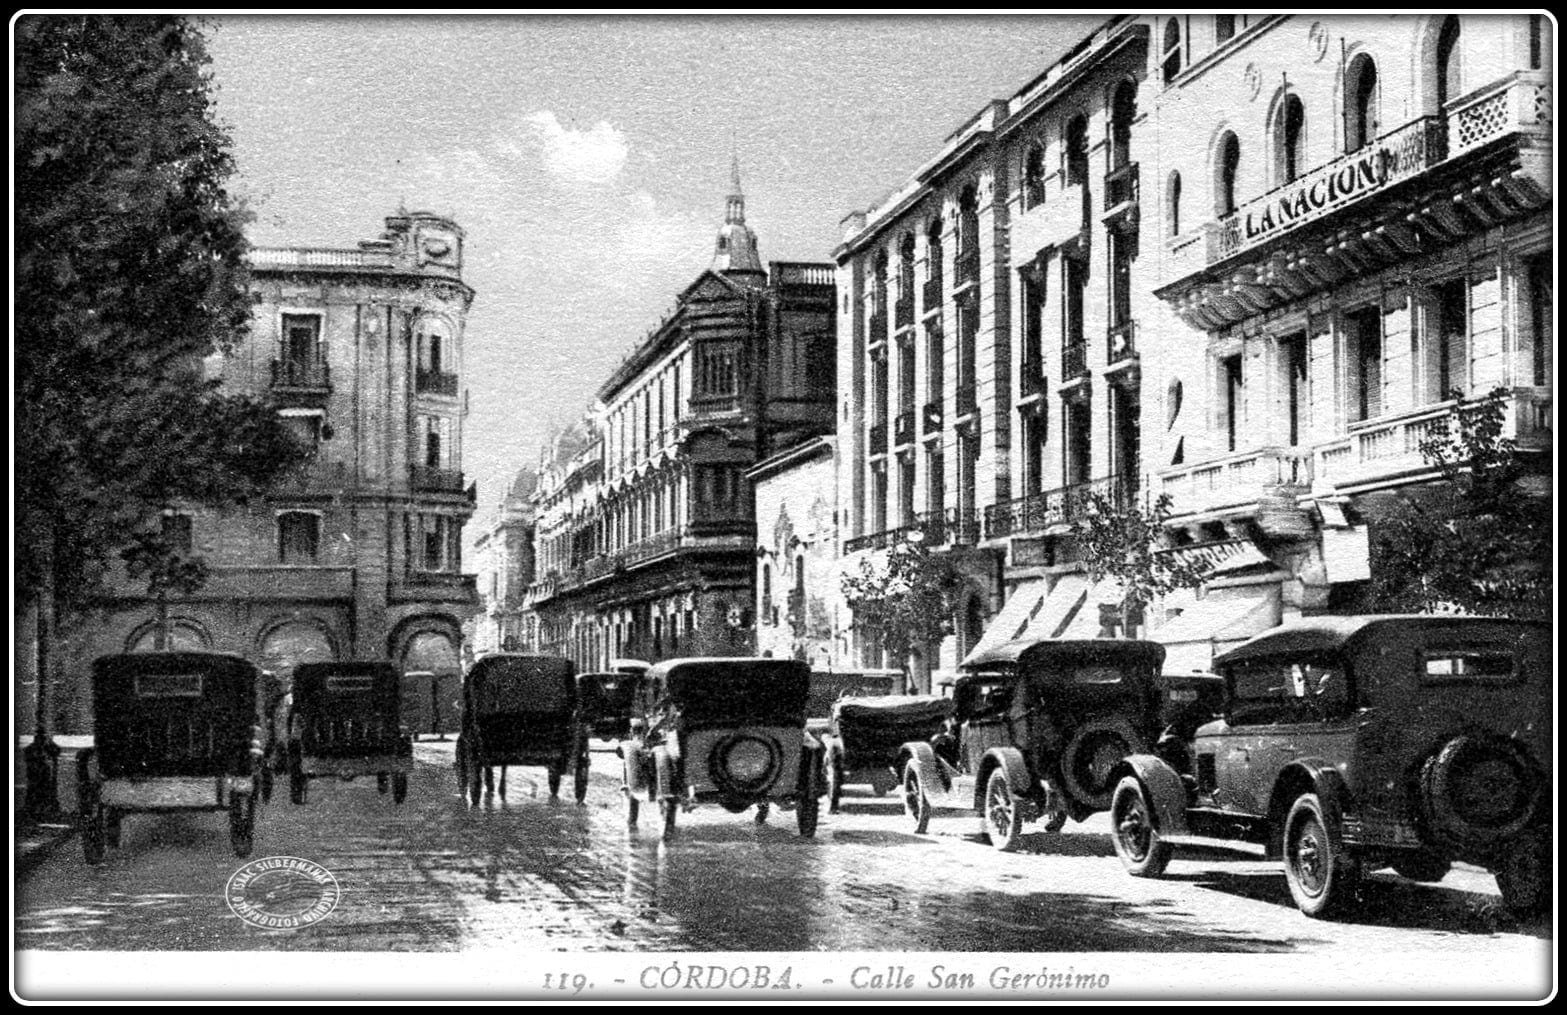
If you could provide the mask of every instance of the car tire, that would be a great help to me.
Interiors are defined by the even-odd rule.
[[[1508,851],[1493,872],[1505,905],[1515,915],[1522,918],[1531,918],[1548,914],[1552,900],[1553,858],[1548,830],[1542,828],[1531,830]]]
[[[1060,768],[1064,788],[1074,800],[1096,811],[1108,810],[1116,787],[1111,774],[1118,763],[1130,754],[1143,753],[1146,749],[1142,739],[1126,720],[1116,717],[1102,717],[1088,721],[1071,737],[1061,755]]]
[[[294,805],[303,805],[308,802],[309,788],[309,777],[303,772],[302,757],[298,750],[290,750],[289,764],[290,800]]]
[[[1540,808],[1544,781],[1521,746],[1513,741],[1499,737],[1456,736],[1446,743],[1422,768],[1419,788],[1421,809],[1432,839],[1460,853],[1485,853],[1504,845],[1533,823]]]
[[[905,765],[903,780],[903,793],[904,813],[912,822],[914,834],[926,834],[929,825],[932,808],[921,778],[917,761],[911,758]]]
[[[257,787],[253,787],[250,793],[232,793],[229,802],[230,836],[231,846],[236,857],[247,858],[253,850]]]
[[[660,812],[662,823],[662,838],[667,841],[674,835],[679,807],[679,801],[672,797],[659,800]]]
[[[801,837],[813,837],[818,825],[821,801],[818,791],[821,769],[826,766],[825,759],[809,755],[802,761],[796,789],[797,800],[796,807],[797,826]]]
[[[1286,877],[1292,897],[1300,910],[1310,917],[1328,917],[1341,913],[1351,905],[1356,889],[1358,864],[1343,848],[1330,828],[1319,797],[1312,792],[1296,798],[1286,817],[1283,839],[1283,855]]]
[[[585,745],[579,753],[573,769],[573,791],[575,803],[583,804],[588,790],[590,770],[590,759]]]
[[[468,788],[466,745],[464,736],[460,733],[457,738],[454,753],[454,763],[460,795],[466,797]]]
[[[1160,840],[1154,821],[1154,810],[1142,783],[1135,775],[1122,777],[1113,795],[1110,812],[1112,840],[1117,855],[1128,873],[1137,877],[1157,877],[1163,873],[1172,857],[1173,849],[1169,843]]]
[[[844,775],[842,755],[834,749],[826,754],[823,766],[823,774],[828,800],[828,810],[831,815],[839,813]]]
[[[640,803],[638,799],[629,787],[622,787],[627,828],[635,828],[638,822]]]
[[[400,805],[406,800],[409,784],[409,777],[407,773],[400,772],[392,774],[392,796],[395,804]]]
[[[986,784],[983,819],[985,830],[993,847],[1002,852],[1014,852],[1022,840],[1023,806],[1016,795],[1004,768],[999,766],[991,772]]]
[[[472,806],[479,806],[483,795],[485,771],[481,768],[479,754],[476,748],[470,743],[468,750],[467,770],[468,778],[467,795]]]
[[[1424,851],[1402,851],[1390,860],[1390,866],[1399,875],[1409,880],[1426,883],[1440,882],[1452,868],[1452,862],[1441,855]]]

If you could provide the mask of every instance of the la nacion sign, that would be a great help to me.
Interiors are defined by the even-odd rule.
[[[1433,118],[1421,118],[1377,139],[1372,144],[1327,163],[1249,203],[1219,221],[1209,259],[1210,263],[1232,256],[1283,233],[1320,218],[1337,209],[1427,169],[1441,158],[1439,140],[1434,133],[1439,123]]]

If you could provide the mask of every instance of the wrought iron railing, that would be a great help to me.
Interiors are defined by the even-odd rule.
[[[1120,477],[1113,476],[1032,494],[989,506],[985,509],[985,530],[987,538],[1040,533],[1056,526],[1067,525],[1081,518],[1089,511],[1095,493],[1105,499],[1112,510],[1122,510],[1130,501],[1130,486]]]
[[[459,382],[457,373],[422,369],[416,370],[415,388],[417,393],[431,393],[446,396],[457,396]]]
[[[1107,361],[1112,364],[1135,358],[1137,354],[1136,341],[1136,321],[1128,320],[1118,324],[1111,325],[1108,331]]]
[[[924,404],[922,415],[923,432],[928,434],[940,431],[943,425],[943,408],[941,400],[938,398]]]
[[[1087,344],[1085,340],[1065,341],[1062,350],[1062,365],[1063,377],[1069,378],[1083,375],[1088,372],[1087,363]]]
[[[318,360],[274,359],[271,365],[272,387],[277,388],[309,389],[326,391],[330,389],[330,371],[327,362]]]

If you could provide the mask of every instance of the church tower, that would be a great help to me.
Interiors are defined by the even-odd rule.
[[[740,182],[737,156],[732,163],[732,183],[726,206],[725,221],[718,234],[711,270],[728,274],[737,273],[765,274],[757,250],[756,235],[745,222],[745,201]]]

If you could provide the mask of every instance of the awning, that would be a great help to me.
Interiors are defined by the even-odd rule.
[[[1181,613],[1150,633],[1149,638],[1166,646],[1165,671],[1173,673],[1209,670],[1214,657],[1222,651],[1280,623],[1278,592],[1274,591],[1251,591],[1246,595],[1220,599],[1212,597],[1194,602]]]
[[[964,663],[999,644],[1020,637],[1035,614],[1039,612],[1047,597],[1045,582],[1037,579],[1024,582],[1014,591],[1001,610],[990,622],[983,635],[964,659]]]
[[[1210,574],[1216,574],[1235,571],[1252,566],[1273,566],[1269,558],[1259,550],[1251,539],[1237,538],[1193,544],[1171,548],[1160,552],[1183,562],[1200,562],[1206,565]]]
[[[1110,578],[1090,584],[1087,576],[1082,576],[1085,587],[1080,606],[1052,637],[1068,639],[1090,639],[1100,637],[1105,630],[1106,614],[1112,612],[1116,615],[1115,624],[1119,625],[1119,615],[1124,592],[1120,583]]]
[[[1031,618],[1027,627],[1020,636],[1029,639],[1057,638],[1065,636],[1063,632],[1072,624],[1083,608],[1090,582],[1085,574],[1071,573],[1060,577],[1038,610]]]

